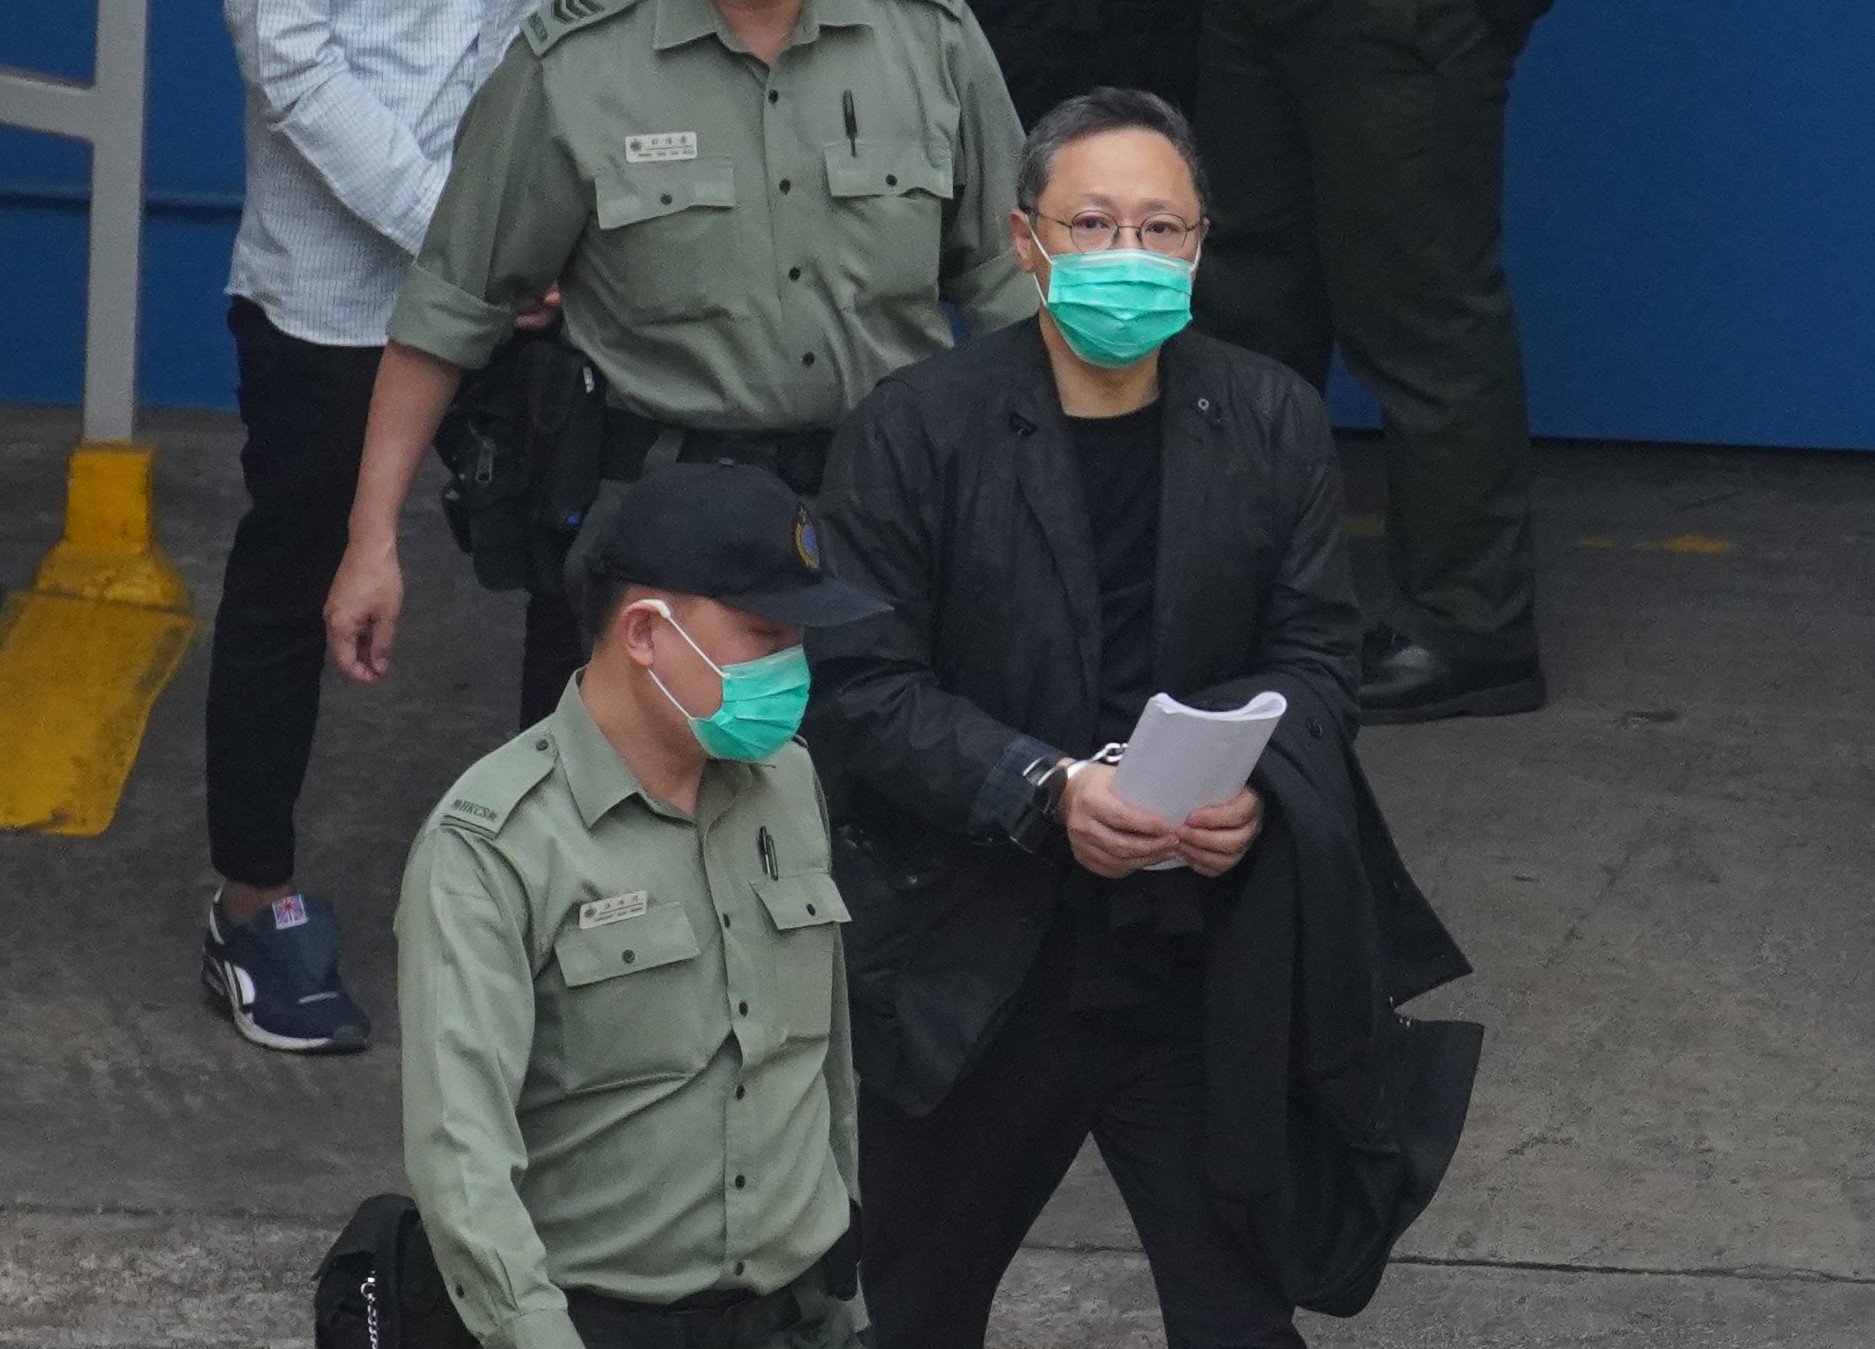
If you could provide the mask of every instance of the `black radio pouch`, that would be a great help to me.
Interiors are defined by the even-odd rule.
[[[517,335],[499,348],[484,368],[466,376],[436,435],[434,443],[450,474],[442,493],[443,509],[458,546],[468,553],[478,582],[487,589],[557,593],[566,551],[597,491],[604,418],[602,379],[586,358],[552,331]]]

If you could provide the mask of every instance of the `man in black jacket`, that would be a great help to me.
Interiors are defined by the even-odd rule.
[[[1264,803],[1251,789],[1182,821],[1160,821],[1117,798],[1096,749],[1127,737],[1146,699],[1161,689],[1196,705],[1236,706],[1268,687],[1307,701],[1305,740],[1340,747],[1353,725],[1359,619],[1347,572],[1335,451],[1317,394],[1276,363],[1188,330],[1190,277],[1205,231],[1202,178],[1184,119],[1151,94],[1103,89],[1065,103],[1036,126],[1022,160],[1012,233],[1047,305],[1043,315],[886,378],[836,436],[821,504],[833,550],[894,601],[895,613],[810,641],[817,691],[806,732],[831,789],[838,877],[855,918],[847,936],[860,1080],[865,1279],[882,1349],[981,1346],[995,1288],[1024,1235],[1091,1132],[1126,1202],[1155,1275],[1171,1348],[1297,1346],[1291,1302],[1268,1261],[1222,1217],[1206,1175],[1205,936],[1237,899]]]

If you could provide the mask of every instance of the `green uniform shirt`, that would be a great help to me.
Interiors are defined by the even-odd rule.
[[[772,1290],[802,1275],[846,1230],[857,1187],[854,1083],[839,926],[848,916],[831,879],[824,805],[805,749],[793,742],[763,764],[710,763],[693,817],[647,795],[594,724],[574,681],[550,718],[474,765],[448,794],[420,835],[407,868],[397,920],[406,1164],[439,1263],[469,1330],[494,1349],[582,1349],[559,1290],[579,1287],[631,1300],[666,1303],[707,1289]]]
[[[1017,270],[1007,224],[1022,133],[996,62],[964,0],[807,0],[794,36],[771,69],[732,38],[710,0],[562,0],[537,12],[472,105],[461,130],[450,178],[392,321],[392,337],[466,368],[480,367],[511,329],[516,308],[560,282],[568,336],[604,373],[617,400],[642,415],[689,428],[750,431],[833,426],[883,375],[950,345],[939,297],[953,301],[976,332],[1025,318],[1037,307],[1033,283]]]

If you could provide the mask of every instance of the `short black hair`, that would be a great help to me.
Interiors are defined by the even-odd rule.
[[[1018,164],[1017,204],[1025,212],[1033,211],[1051,176],[1058,153],[1069,144],[1091,136],[1114,130],[1137,129],[1161,134],[1173,145],[1188,166],[1203,214],[1209,211],[1208,181],[1189,122],[1174,106],[1156,94],[1143,90],[1102,86],[1063,101],[1039,120],[1026,139]]]
[[[623,578],[598,571],[591,571],[583,598],[585,611],[579,615],[584,625],[585,644],[589,653],[596,648],[615,620],[633,583]]]

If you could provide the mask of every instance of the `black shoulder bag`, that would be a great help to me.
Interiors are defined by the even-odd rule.
[[[313,1297],[315,1349],[479,1349],[452,1305],[413,1200],[400,1194],[379,1194],[363,1201],[329,1250],[317,1271]]]

